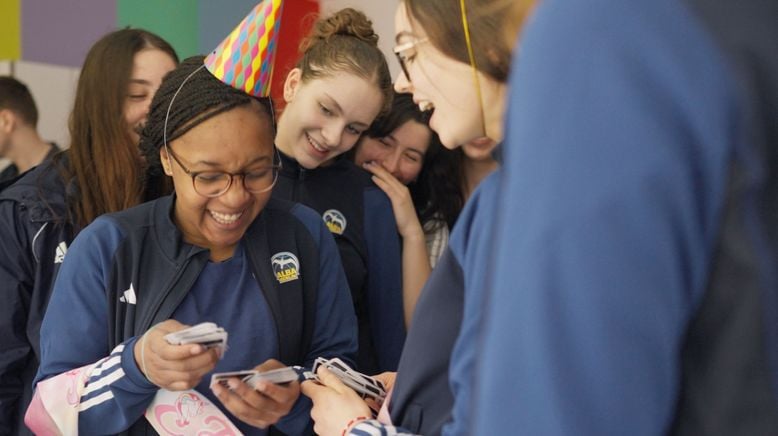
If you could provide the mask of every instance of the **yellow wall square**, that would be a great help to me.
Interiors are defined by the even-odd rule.
[[[21,19],[20,10],[20,0],[2,0],[0,3],[0,59],[5,60],[18,60],[21,54],[20,35],[20,23]]]

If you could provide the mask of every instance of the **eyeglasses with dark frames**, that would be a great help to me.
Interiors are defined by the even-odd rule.
[[[412,82],[408,71],[407,63],[411,57],[406,53],[410,50],[416,47],[416,45],[426,42],[429,38],[423,38],[417,40],[408,42],[395,47],[393,51],[408,82]]]
[[[203,196],[211,198],[221,196],[229,190],[235,177],[240,177],[243,182],[244,189],[249,192],[255,194],[263,193],[271,190],[277,181],[279,171],[282,167],[278,150],[274,148],[274,164],[270,166],[261,168],[255,170],[236,173],[232,173],[221,171],[200,171],[194,172],[189,170],[181,161],[167,144],[165,144],[167,154],[173,158],[187,175],[191,177],[195,192]]]

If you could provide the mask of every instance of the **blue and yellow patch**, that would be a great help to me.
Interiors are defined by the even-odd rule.
[[[289,252],[279,252],[271,257],[271,264],[276,278],[280,284],[299,279],[300,275],[300,265],[296,256]]]
[[[341,235],[343,234],[347,226],[347,221],[344,215],[339,211],[334,209],[330,209],[325,211],[322,217],[326,225],[331,233]]]

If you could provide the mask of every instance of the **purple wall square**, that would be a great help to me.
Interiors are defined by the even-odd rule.
[[[85,56],[92,44],[104,34],[116,29],[116,0],[21,0],[21,56],[23,60],[78,67],[82,65]]]

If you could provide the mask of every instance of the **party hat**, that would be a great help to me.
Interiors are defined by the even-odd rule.
[[[269,97],[278,38],[283,0],[263,0],[256,6],[217,48],[208,55],[204,62],[207,69],[216,77],[225,83],[252,95],[259,97]]]

